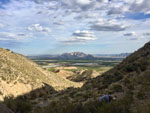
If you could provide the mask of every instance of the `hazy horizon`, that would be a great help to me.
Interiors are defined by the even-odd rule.
[[[150,40],[150,1],[146,0],[0,0],[0,48],[6,48],[18,53],[26,55],[35,54],[60,54],[68,52],[80,51],[89,54],[112,54],[127,53],[131,53],[143,46],[147,42]]]
[[[53,56],[57,55],[61,55],[65,53],[71,53],[72,52],[64,52],[64,53],[54,54],[45,54],[47,53],[43,54],[45,53],[41,54],[24,54],[27,56],[32,56],[45,55],[55,55]],[[104,54],[98,53],[100,54],[96,53],[98,54],[87,53],[83,52],[83,53],[91,55],[113,55],[126,54],[131,54],[129,53],[115,53],[117,54],[113,53],[115,54],[110,54],[108,53]],[[81,52],[83,51],[79,51],[77,52]],[[78,51],[73,51],[76,52]]]

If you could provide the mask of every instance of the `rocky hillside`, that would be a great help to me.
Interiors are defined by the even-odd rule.
[[[98,78],[92,79],[86,83],[83,87],[83,88],[88,87],[93,88],[97,87],[101,88],[106,87],[106,88],[110,87],[114,84],[116,83],[122,86],[123,87],[122,89],[124,90],[128,88],[132,88],[129,86],[132,85],[133,82],[132,80],[137,79],[138,79],[142,82],[142,78],[141,80],[138,78],[142,77],[143,78],[147,77],[146,78],[150,77],[149,75],[150,73],[150,42],[146,44],[145,45],[145,46],[132,54],[124,60],[123,61],[123,62],[116,66],[116,67],[105,73],[101,76],[96,77]],[[134,81],[135,82],[139,82],[138,81]],[[137,87],[135,86],[134,86],[132,87]],[[132,81],[132,83],[130,82]],[[129,83],[126,83],[127,82]]]
[[[145,46],[132,54],[128,57],[121,63],[109,71],[100,76],[97,77],[93,79],[91,79],[86,82],[82,88],[78,89],[74,89],[74,88],[66,90],[61,92],[57,95],[53,96],[54,102],[50,103],[47,107],[42,108],[36,112],[34,110],[34,113],[46,113],[46,110],[50,110],[50,108],[51,108],[55,109],[50,113],[55,113],[56,111],[60,111],[57,113],[67,113],[65,112],[72,113],[149,113],[150,111],[150,86],[149,88],[150,82],[150,42],[146,44],[145,45]],[[108,93],[117,96],[117,101],[112,102],[111,104],[105,105],[100,105],[97,102],[100,96],[101,96]],[[54,103],[58,107],[53,107]],[[56,101],[56,97],[58,100],[60,101]]]
[[[15,95],[13,96],[21,95],[25,93],[29,92],[37,88],[43,87],[43,86],[45,83],[51,86],[56,90],[60,90],[69,87],[78,87],[79,85],[64,78],[59,76],[56,76],[56,74],[45,70],[43,69],[38,65],[29,60],[25,57],[22,55],[14,53],[11,51],[3,49],[0,49],[0,100],[4,99],[2,98],[8,95]]]

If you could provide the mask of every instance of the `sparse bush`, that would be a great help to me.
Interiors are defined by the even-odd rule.
[[[113,76],[111,73],[104,74],[104,77],[103,84],[107,86],[112,83],[120,81],[122,78],[123,80],[123,75],[119,72],[115,72]]]
[[[122,86],[118,84],[114,84],[111,89],[113,92],[123,92]]]
[[[150,113],[150,100],[148,99],[149,100],[145,100],[145,102],[141,104],[139,102],[136,106],[136,108],[137,108],[135,113]]]
[[[140,91],[138,92],[136,97],[141,100],[146,98],[145,95],[146,94],[142,91]]]
[[[150,85],[150,70],[146,71],[143,73],[143,83],[146,85]]]
[[[134,84],[132,82],[128,84],[125,86],[130,90],[134,90]]]
[[[31,103],[26,100],[22,98],[18,97],[19,98],[15,98],[12,96],[7,96],[9,97],[5,97],[4,100],[4,104],[6,104],[6,106],[16,113],[29,113],[27,112],[31,111],[32,105],[30,104]]]
[[[54,101],[50,103],[47,107],[40,109],[39,108],[35,109],[32,113],[131,113],[130,111],[130,107],[132,103],[133,99],[132,94],[131,92],[127,92],[125,96],[120,99],[116,101],[112,101],[111,103],[107,104],[102,104],[97,100],[96,99],[94,100],[88,101],[88,102],[84,104],[81,102],[73,103],[68,101],[70,100],[67,99],[61,99],[61,101]]]
[[[82,75],[87,75],[85,76],[90,77],[92,75],[93,71],[94,70],[87,70],[85,71],[84,71]]]
[[[136,66],[135,66],[132,64],[128,64],[128,66],[127,64],[125,68],[127,72],[132,72],[136,70]]]
[[[145,71],[147,67],[148,64],[147,59],[142,59],[140,62],[140,63],[139,67],[141,71]]]
[[[115,72],[113,79],[113,82],[116,82],[122,79],[123,79],[124,76],[119,72]]]
[[[3,94],[0,90],[0,95],[4,95]]]
[[[6,81],[6,77],[2,76],[1,75],[2,80]]]
[[[127,77],[123,80],[125,86],[126,85],[131,83],[131,82],[129,78],[130,77]]]

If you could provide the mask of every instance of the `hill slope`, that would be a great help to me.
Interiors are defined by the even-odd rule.
[[[60,90],[65,88],[73,86],[78,87],[79,85],[66,79],[55,75],[54,73],[50,73],[50,72],[43,69],[36,64],[29,60],[25,57],[21,55],[14,53],[8,50],[2,49],[0,49],[0,100],[2,100],[4,96],[9,95],[15,95],[13,96],[21,95],[28,92],[33,90],[34,89],[42,87],[44,85],[43,83],[49,84],[51,86],[56,90]]]
[[[128,57],[121,63],[114,68],[109,71],[105,73],[101,76],[98,76],[98,77],[87,82],[83,87],[94,87],[92,88],[96,87],[100,87],[104,86],[106,87],[113,83],[117,82],[121,82],[122,83],[124,79],[133,79],[134,77],[137,78],[141,75],[142,77],[143,73],[144,73],[148,72],[150,75],[149,70],[150,72],[150,42],[146,44],[145,45],[145,46],[134,53]],[[91,84],[93,85],[88,85]]]
[[[75,113],[101,113],[99,112],[106,113],[149,113],[150,111],[150,86],[149,88],[150,82],[150,42],[146,44],[145,45],[145,46],[134,53],[128,57],[121,63],[109,71],[105,73],[101,76],[99,76],[86,82],[82,88],[78,89],[70,89],[62,92],[57,95],[54,96],[53,99],[57,98],[60,101],[55,103],[57,107],[53,107],[54,102],[49,104],[48,107],[42,109],[37,113],[45,113],[48,109],[52,108],[54,109],[51,113],[58,111],[56,110],[61,111],[57,113],[64,113],[68,112]],[[99,97],[103,95],[110,93],[117,96],[117,101],[107,105],[101,106],[97,103]],[[64,97],[68,97],[67,99]]]

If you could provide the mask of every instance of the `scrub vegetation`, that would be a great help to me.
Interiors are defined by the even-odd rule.
[[[3,103],[7,105],[10,109],[17,113],[149,113],[150,111],[150,86],[149,88],[150,82],[150,43],[147,43],[144,47],[140,49],[122,61],[122,62],[103,74],[94,78],[89,78],[84,84],[81,88],[70,87],[60,91],[55,91],[55,88],[48,93],[43,93],[46,88],[42,88],[34,91],[34,89],[31,93],[15,98],[5,98]],[[112,102],[108,104],[99,102],[99,98],[105,94],[111,94],[116,96],[118,100]],[[87,71],[83,73],[88,74],[92,72]],[[41,92],[40,94],[37,92]]]

